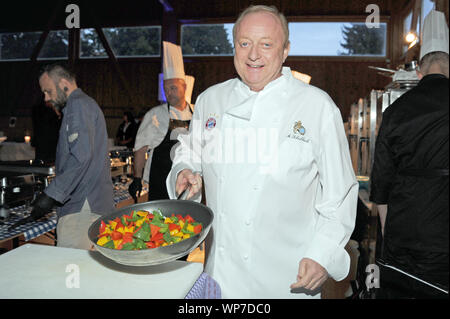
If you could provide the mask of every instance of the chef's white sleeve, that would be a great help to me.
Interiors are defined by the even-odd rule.
[[[174,199],[177,197],[175,189],[177,176],[183,169],[189,169],[193,172],[202,173],[202,167],[201,163],[202,155],[202,141],[203,127],[201,118],[201,95],[197,101],[197,106],[194,111],[190,125],[188,134],[180,134],[178,137],[178,142],[176,146],[175,154],[173,159],[172,168],[166,180],[166,184],[169,198]],[[195,201],[201,201],[201,193],[200,195],[195,197]]]
[[[343,280],[348,274],[350,267],[350,257],[346,251],[345,246],[349,240],[354,228],[356,216],[358,193],[358,186],[352,166],[348,145],[339,109],[333,104],[332,110],[326,117],[321,128],[318,159],[318,168],[321,187],[315,203],[315,208],[318,215],[313,237],[310,242],[304,257],[312,259],[325,268],[330,276],[337,281]]]
[[[167,132],[167,128],[162,127],[161,119],[161,115],[158,113],[159,107],[155,107],[147,112],[144,117],[139,127],[135,140],[134,151],[138,150],[145,146],[146,146],[150,149],[153,149],[159,145],[163,140]]]

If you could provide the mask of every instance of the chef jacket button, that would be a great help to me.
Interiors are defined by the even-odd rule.
[[[222,254],[223,253],[225,249],[222,245],[221,247],[220,245],[219,250]]]
[[[244,260],[248,260],[249,256],[246,254],[243,256]]]
[[[250,226],[251,225],[251,221],[250,220],[246,220],[245,223],[245,225]]]

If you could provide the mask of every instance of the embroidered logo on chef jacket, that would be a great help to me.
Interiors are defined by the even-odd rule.
[[[299,122],[295,122],[293,130],[294,134],[298,134],[303,135],[306,133],[306,130],[302,125],[301,121],[297,121]]]
[[[211,130],[216,127],[217,122],[215,118],[213,117],[209,117],[207,121],[206,122],[205,127],[207,130]]]
[[[308,143],[310,142],[310,139],[309,139],[304,136],[306,133],[306,128],[303,126],[301,121],[296,121],[293,126],[292,130],[293,134],[292,133],[287,136],[289,138],[295,139]]]

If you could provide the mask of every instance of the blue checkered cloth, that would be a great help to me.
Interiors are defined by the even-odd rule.
[[[0,225],[0,240],[3,240],[15,237],[22,234],[24,235],[26,241],[30,240],[55,229],[57,221],[56,212],[54,211],[48,214],[44,217],[36,221],[21,225],[11,231],[7,231],[9,227],[17,222],[22,219],[28,217],[31,212],[31,208],[24,205],[10,209],[10,215],[8,219],[4,221],[2,225]]]
[[[215,280],[211,278],[208,274],[202,273],[184,299],[221,299],[221,291],[220,287]]]
[[[120,183],[116,183],[114,186],[114,204],[116,205],[121,202],[132,198],[128,191],[128,188],[131,182],[131,178],[126,184]],[[141,194],[148,192],[148,185],[144,183]]]

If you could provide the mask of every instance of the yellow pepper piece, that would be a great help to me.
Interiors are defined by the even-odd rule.
[[[140,220],[136,221],[136,227],[139,227],[144,223],[145,219],[138,219]]]
[[[173,235],[171,236],[179,237],[183,237],[184,233],[179,231]]]
[[[184,234],[182,238],[182,239],[186,239],[190,238],[190,234]]]
[[[121,244],[123,240],[121,239],[117,240],[112,241],[114,242],[114,246],[116,250],[117,248],[120,244]]]
[[[124,234],[125,231],[123,227],[118,227],[120,228],[116,229],[116,231],[122,233],[120,234]]]
[[[123,234],[124,233],[129,232],[133,233],[134,231],[134,226],[130,226],[132,227],[125,227]]]
[[[179,222],[180,223],[178,223],[181,228],[185,227],[184,226],[184,223],[181,219]]]
[[[165,242],[161,245],[163,246],[167,246],[170,245],[166,242]]]
[[[113,230],[114,228],[115,230],[115,228],[117,224],[118,223],[114,221],[110,221],[109,224]]]
[[[107,237],[108,236],[104,236],[100,238],[99,238],[97,242],[97,245],[102,246],[106,244],[109,240]]]
[[[148,214],[148,212],[146,211],[138,211],[136,214],[142,217],[146,217]]]
[[[170,231],[170,235],[173,236],[177,234],[178,232],[179,234],[179,230],[177,229],[173,229],[175,230]]]
[[[166,217],[164,221],[165,224],[173,223],[172,219],[168,217]]]
[[[194,226],[192,224],[188,224],[189,225],[185,228],[189,231],[192,232],[194,232]]]

